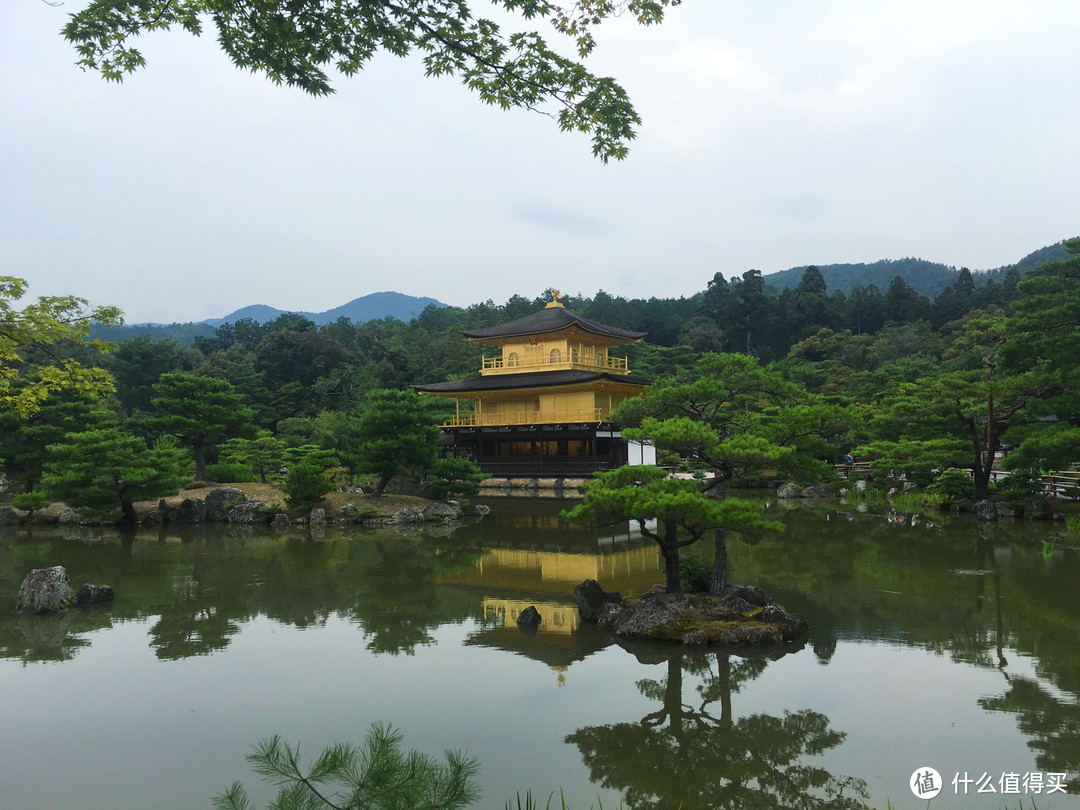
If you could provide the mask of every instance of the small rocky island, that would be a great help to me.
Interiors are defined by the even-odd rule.
[[[623,600],[618,593],[605,592],[596,581],[587,579],[575,588],[574,595],[582,620],[592,622],[617,637],[675,642],[690,646],[719,645],[777,645],[800,640],[808,633],[807,621],[797,614],[789,613],[776,603],[759,587],[747,585],[730,585],[722,597],[700,594],[670,593],[658,584],[637,598]]]

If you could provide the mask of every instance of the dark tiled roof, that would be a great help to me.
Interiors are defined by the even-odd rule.
[[[569,370],[493,375],[425,385],[413,385],[418,392],[433,393],[452,393],[481,392],[567,385],[602,380],[636,386],[647,386],[652,382],[644,378],[583,370]]]
[[[635,332],[601,324],[569,311],[562,307],[549,307],[520,319],[486,329],[462,332],[465,337],[478,340],[537,334],[558,331],[575,325],[587,332],[599,335],[627,340],[639,340],[648,333],[642,332]]]

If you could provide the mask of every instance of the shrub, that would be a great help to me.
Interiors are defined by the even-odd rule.
[[[436,460],[430,465],[427,474],[431,480],[431,488],[439,497],[448,499],[453,496],[467,498],[475,496],[479,491],[479,485],[486,477],[475,462],[465,458],[445,457]]]
[[[333,487],[331,480],[325,475],[325,471],[321,464],[302,461],[290,468],[281,487],[286,496],[287,503],[291,507],[313,508],[323,501],[324,497]]]
[[[974,493],[974,482],[968,471],[958,468],[948,468],[939,474],[927,488],[928,493],[941,501],[942,505],[948,505],[972,497]]]
[[[254,481],[255,477],[254,471],[250,466],[236,462],[221,462],[207,466],[207,477],[213,481],[233,483]]]
[[[34,511],[48,507],[52,502],[49,498],[40,492],[33,491],[15,495],[12,499],[12,506],[23,511],[27,511],[32,515]]]
[[[1037,470],[1028,468],[1015,470],[1003,481],[998,483],[996,490],[1005,500],[1022,500],[1029,497],[1042,496],[1044,492],[1044,483]]]
[[[691,593],[708,593],[710,588],[713,566],[712,562],[696,556],[685,554],[680,557],[679,566],[680,579],[684,592]]]

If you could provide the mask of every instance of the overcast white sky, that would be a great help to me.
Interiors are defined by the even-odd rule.
[[[541,115],[485,107],[454,79],[426,80],[417,61],[381,56],[356,78],[336,77],[337,95],[318,100],[233,68],[208,31],[200,40],[178,31],[142,40],[149,66],[117,86],[80,70],[58,31],[81,0],[54,8],[39,0],[0,0],[0,273],[29,279],[32,295],[73,294],[124,309],[128,322],[202,320],[254,303],[318,312],[381,289],[431,296],[454,305],[540,294],[547,286],[591,296],[599,289],[628,297],[692,295],[718,271],[730,277],[755,267],[766,273],[808,263],[858,262],[912,256],[980,270],[1012,263],[1034,249],[1080,234],[1080,3],[1075,1],[911,0],[788,2],[686,0],[661,27],[646,29],[622,19],[600,28],[593,69],[619,78],[645,121],[627,161],[605,165],[593,158],[588,137],[564,133]]]

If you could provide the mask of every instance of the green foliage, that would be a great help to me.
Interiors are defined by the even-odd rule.
[[[26,293],[26,282],[18,278],[0,275],[0,408],[11,408],[24,417],[33,414],[50,393],[66,389],[86,392],[98,397],[114,390],[113,379],[104,369],[85,366],[69,347],[87,347],[96,352],[105,351],[106,344],[88,338],[90,322],[118,323],[122,321],[119,309],[112,307],[89,307],[87,300],[70,296],[46,296],[17,309],[14,304]]]
[[[127,413],[136,410],[147,411],[151,410],[152,385],[163,373],[181,371],[193,371],[197,364],[199,355],[170,338],[154,341],[149,334],[144,333],[124,340],[103,357],[103,366],[114,376],[121,405]]]
[[[958,353],[980,358],[978,367],[946,372],[920,378],[914,383],[892,383],[878,399],[876,411],[868,430],[877,440],[855,450],[858,456],[875,459],[875,473],[887,468],[917,476],[933,468],[964,466],[973,470],[974,498],[986,496],[992,467],[986,461],[993,458],[1002,445],[1003,432],[1031,421],[1027,406],[1054,388],[1054,373],[1043,363],[1031,362],[1025,370],[1004,371],[997,368],[996,352],[1006,339],[1007,328],[1001,317],[972,317],[954,334],[953,347]]]
[[[479,483],[487,477],[475,462],[469,459],[453,457],[443,457],[435,460],[428,468],[427,475],[434,493],[440,497],[448,499],[455,497],[466,498],[474,497],[479,491]]]
[[[157,395],[151,401],[159,416],[150,421],[156,430],[174,437],[192,448],[195,465],[194,475],[197,480],[207,479],[205,450],[231,437],[253,433],[253,411],[244,405],[230,383],[224,380],[185,372],[164,373],[152,388]]]
[[[681,379],[661,378],[641,396],[624,402],[613,415],[613,420],[623,425],[626,439],[648,442],[661,451],[676,453],[690,470],[705,474],[705,486],[714,491],[713,502],[723,501],[729,486],[768,470],[815,483],[831,471],[821,458],[840,453],[832,448],[847,442],[858,418],[845,409],[786,380],[778,370],[761,366],[754,357],[734,354],[705,354],[697,363],[692,373]],[[718,592],[726,585],[726,542],[723,532],[717,532],[712,592]]]
[[[1044,495],[1045,485],[1038,470],[1027,468],[1015,469],[1007,478],[997,483],[996,490],[998,495],[1008,500],[1021,500],[1032,497],[1040,497]]]
[[[261,516],[268,522],[272,520],[274,516],[281,514],[285,514],[285,508],[280,503],[272,502],[259,507],[258,511]]]
[[[680,558],[680,574],[682,581],[683,591],[691,593],[709,593],[713,566],[711,562],[706,562],[702,557],[688,553]]]
[[[42,484],[47,495],[85,513],[100,517],[110,517],[121,511],[126,521],[135,522],[134,501],[176,494],[180,489],[185,477],[181,469],[183,452],[167,441],[158,441],[151,449],[140,439],[113,425],[67,434],[62,442],[48,447]]]
[[[369,393],[356,421],[353,439],[355,449],[355,469],[364,473],[377,475],[379,479],[374,496],[381,496],[390,480],[401,471],[413,468],[425,469],[432,463],[439,432],[432,415],[415,392],[377,388]]]
[[[477,762],[456,751],[447,751],[442,762],[414,751],[403,751],[401,733],[387,726],[374,724],[361,747],[342,742],[328,747],[306,768],[301,765],[299,749],[282,742],[277,735],[259,743],[247,758],[258,775],[281,788],[271,806],[280,810],[315,810],[319,808],[337,808],[341,810],[450,810],[467,806],[480,797],[476,784]],[[241,783],[237,782],[212,800],[215,810],[255,810]]]
[[[975,486],[970,474],[966,469],[954,468],[948,468],[940,473],[934,480],[927,489],[929,494],[937,497],[943,505],[955,503],[972,497],[975,491]]]
[[[276,477],[283,464],[285,449],[283,442],[266,431],[259,431],[254,438],[237,437],[230,439],[220,446],[219,458],[222,462],[238,464],[245,466],[258,476],[261,483],[268,483],[268,476]]]
[[[1080,238],[1064,240],[1065,259],[1044,264],[1032,270],[1018,285],[1020,296],[1012,305],[1013,317],[1007,325],[1007,340],[1002,352],[1004,365],[1020,374],[1036,365],[1042,365],[1053,378],[1053,385],[1032,411],[1033,416],[1049,417],[1039,422],[1032,421],[1023,430],[1017,431],[1013,443],[1020,445],[1007,456],[1006,464],[1012,468],[1033,466],[1049,469],[1061,469],[1080,458],[1080,430],[1076,425],[1076,415],[1080,413],[1080,365],[1076,361],[1076,347],[1080,339],[1080,320],[1076,317],[1080,308]]]
[[[285,493],[287,504],[292,507],[311,509],[323,501],[326,494],[332,489],[332,485],[321,469],[312,465],[300,464],[289,469],[281,486],[281,490]]]
[[[114,0],[96,0],[72,16],[62,33],[75,47],[80,67],[99,71],[106,79],[117,81],[145,65],[145,59],[130,41],[142,33],[179,27],[197,36],[212,21],[220,45],[238,67],[265,74],[270,79],[320,96],[333,92],[325,69],[331,64],[348,77],[358,73],[381,51],[403,57],[412,52],[420,53],[427,76],[456,76],[486,104],[540,111],[557,118],[560,130],[591,133],[594,154],[603,160],[624,158],[640,120],[622,87],[610,78],[590,73],[579,60],[566,58],[548,46],[538,31],[504,34],[494,20],[475,17],[467,2],[434,5],[418,0],[290,4],[287,11],[277,4],[253,5],[235,0],[189,0],[180,4],[161,2],[117,4]],[[567,11],[552,3],[499,0],[495,5],[528,19],[543,17],[574,41],[581,60],[596,47],[591,28],[600,21],[627,10],[644,25],[661,22],[666,6],[678,4],[678,0],[581,0]]]
[[[5,459],[4,470],[9,478],[22,484],[26,490],[36,489],[40,483],[47,445],[61,443],[68,433],[83,431],[102,425],[115,423],[117,416],[109,411],[107,403],[85,391],[64,390],[52,394],[42,402],[36,411],[24,418],[13,411],[0,410],[0,455]]]
[[[336,488],[333,471],[338,469],[338,461],[334,454],[313,445],[307,445],[300,447],[292,447],[285,450],[285,459],[288,469],[281,487],[289,506],[310,509],[321,503],[326,494]]]
[[[255,478],[255,474],[251,467],[237,462],[221,462],[207,466],[207,476],[213,481],[233,483],[240,482],[252,482]]]
[[[12,498],[12,506],[18,509],[26,511],[32,514],[34,511],[48,507],[52,501],[44,493],[36,491],[17,494]]]
[[[338,465],[338,458],[333,451],[327,450],[311,444],[307,444],[297,447],[288,447],[283,452],[283,462],[290,467],[302,464],[314,466],[321,470],[326,470]]]
[[[582,502],[564,514],[567,520],[605,525],[631,520],[637,523],[642,535],[659,544],[666,568],[668,592],[681,591],[680,549],[700,540],[707,531],[721,529],[737,531],[752,542],[763,534],[780,530],[780,524],[762,519],[761,504],[733,498],[718,499],[707,497],[695,481],[671,478],[661,468],[645,465],[622,467],[616,470],[598,474],[587,487]],[[663,524],[663,529],[653,530],[649,524],[655,519]]]

